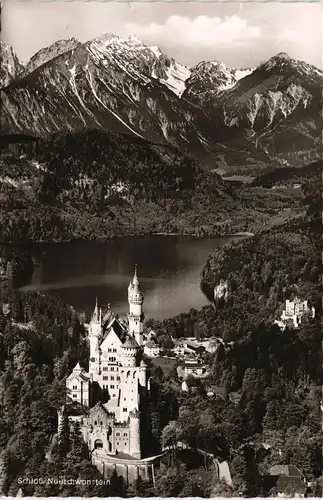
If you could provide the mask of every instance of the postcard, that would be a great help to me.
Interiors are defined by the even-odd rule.
[[[322,330],[321,326],[322,56],[322,5],[318,3],[203,2],[5,1],[1,6],[0,307],[0,494],[9,497],[322,497]]]

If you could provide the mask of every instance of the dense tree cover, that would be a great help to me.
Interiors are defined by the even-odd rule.
[[[224,222],[229,210],[240,208],[240,204],[235,198],[232,188],[215,173],[205,170],[197,161],[175,149],[154,145],[142,140],[120,135],[95,131],[89,131],[82,133],[58,134],[48,139],[2,145],[2,192],[0,200],[3,208],[1,219],[2,241],[59,241],[84,238],[88,239],[130,234],[146,234],[150,232],[163,232],[198,233],[204,223],[207,231],[224,232],[225,228],[217,229],[216,221]],[[210,213],[207,222],[204,213]]]
[[[130,234],[149,234],[159,232],[195,235],[199,236],[227,234],[242,231],[254,232],[293,217],[299,213],[299,197],[295,190],[279,193],[263,188],[241,188],[238,193],[231,183],[223,181],[215,172],[205,168],[191,157],[173,148],[154,145],[145,141],[126,136],[92,130],[82,133],[55,135],[48,139],[27,140],[19,138],[10,141],[3,139],[1,145],[1,203],[0,233],[2,242],[69,241],[75,239],[97,239]]]
[[[297,220],[239,242],[227,245],[221,248],[217,248],[209,258],[203,270],[201,286],[206,295],[212,300],[214,287],[223,279],[229,284],[229,299],[225,304],[218,300],[215,306],[214,320],[218,327],[225,332],[228,340],[233,340],[242,329],[264,321],[270,322],[279,317],[283,302],[287,299],[297,296],[303,299],[308,299],[309,304],[316,307],[317,313],[321,311],[320,286],[321,255],[319,250],[321,242],[320,236],[321,212],[322,204],[320,187],[313,179],[303,186],[304,195],[303,200],[305,215]]]
[[[22,283],[24,283],[30,279],[32,275],[34,268],[33,258],[30,253],[8,246],[0,246],[0,267],[5,271],[6,275],[6,279],[11,279],[14,286],[18,286]]]
[[[17,481],[19,477],[61,477],[65,474],[71,477],[93,478],[101,477],[91,463],[75,433],[70,437],[68,446],[63,449],[54,443],[57,430],[57,411],[65,401],[65,378],[78,359],[87,359],[87,346],[83,327],[74,311],[55,298],[36,294],[25,294],[2,287],[1,304],[9,306],[0,310],[0,444],[5,465],[5,490],[11,495],[15,495],[20,487]],[[40,485],[23,485],[26,494],[47,495],[65,494],[92,495],[103,495],[106,491],[106,486],[91,487],[87,485],[68,487],[63,485],[53,486],[46,484]],[[52,460],[45,460],[45,456],[53,441]]]
[[[303,184],[305,179],[306,180],[309,178],[316,177],[318,180],[321,173],[323,165],[322,161],[318,161],[298,168],[296,167],[284,167],[273,170],[263,173],[256,178],[253,182],[253,186],[261,186],[265,187],[270,188],[276,184],[281,184],[285,185],[285,186],[291,182],[297,183],[301,182]]]

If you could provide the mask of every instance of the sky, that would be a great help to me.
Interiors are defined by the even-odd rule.
[[[213,2],[117,2],[105,1],[97,2],[75,1],[67,2],[51,1],[5,0],[2,10],[1,30],[1,39],[13,47],[22,62],[27,62],[30,57],[40,49],[49,45],[60,39],[77,38],[82,43],[104,33],[113,33],[125,38],[133,33],[146,44],[159,46],[167,55],[184,64],[192,66],[201,61],[217,60],[238,68],[252,67],[280,52],[285,52],[294,58],[306,61],[322,68],[323,3],[245,3],[231,2],[227,3]]]

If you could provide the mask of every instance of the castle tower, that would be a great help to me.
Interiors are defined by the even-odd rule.
[[[144,298],[140,288],[140,285],[137,274],[137,269],[135,266],[135,271],[133,279],[130,282],[128,289],[128,295],[129,311],[128,315],[129,329],[130,334],[134,335],[135,338],[139,346],[143,346],[143,323],[144,319],[143,308],[143,304]]]
[[[130,439],[129,454],[133,457],[139,459],[141,458],[140,435],[140,412],[136,409],[132,410],[129,415],[130,427]]]
[[[102,312],[98,305],[98,300],[96,297],[96,302],[92,318],[89,324],[89,328],[88,333],[89,333],[90,353],[89,369],[89,373],[93,375],[94,380],[96,380],[96,376],[100,374],[100,347],[99,349],[102,327]]]
[[[121,358],[122,366],[129,367],[135,367],[136,365],[137,356],[138,350],[139,347],[137,342],[134,337],[128,337],[124,343],[121,348]]]

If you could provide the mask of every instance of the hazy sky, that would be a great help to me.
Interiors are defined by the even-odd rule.
[[[5,0],[2,13],[2,29],[1,38],[15,49],[20,59],[25,62],[38,50],[58,40],[74,37],[83,42],[105,33],[113,33],[126,38],[132,33],[149,45],[157,45],[170,56],[181,62],[190,66],[202,60],[219,60],[236,67],[246,67],[253,66],[279,52],[286,52],[293,58],[304,60],[322,68],[322,27],[323,5],[319,3],[220,3],[174,2],[170,3],[126,2],[95,2],[21,1]]]

